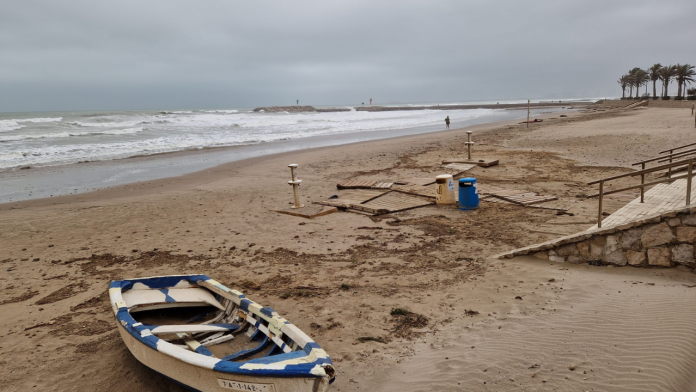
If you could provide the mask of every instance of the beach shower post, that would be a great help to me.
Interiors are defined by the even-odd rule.
[[[467,131],[467,142],[465,142],[465,145],[467,145],[468,159],[470,161],[472,160],[471,149],[471,148],[474,143],[471,139],[472,131]]]
[[[292,185],[293,189],[294,201],[294,205],[290,208],[296,209],[304,207],[304,205],[300,204],[299,197],[299,186],[302,181],[298,179],[295,170],[298,166],[298,164],[291,164],[287,166],[291,168],[291,181],[288,181],[289,184]]]
[[[530,114],[530,100],[528,100],[528,105],[527,116],[527,120],[526,127],[529,128]]]

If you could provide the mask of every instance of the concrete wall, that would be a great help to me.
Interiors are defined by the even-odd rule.
[[[696,256],[694,252],[696,240],[696,204],[685,208],[665,213],[615,227],[597,229],[568,236],[540,244],[516,250],[500,256],[502,258],[509,258],[520,255],[529,255],[558,262],[583,263],[623,266],[629,265],[643,267],[651,266],[660,267],[673,267],[677,265],[685,265],[696,269]]]

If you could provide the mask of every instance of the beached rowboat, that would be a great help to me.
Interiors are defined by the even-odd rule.
[[[301,330],[280,316],[271,308],[262,306],[248,299],[241,292],[230,289],[204,275],[180,275],[113,281],[110,286],[109,295],[123,341],[134,356],[147,367],[194,391],[321,392],[334,380],[335,372],[329,357],[323,349]]]

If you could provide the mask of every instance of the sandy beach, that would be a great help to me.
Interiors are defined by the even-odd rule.
[[[121,342],[108,301],[108,281],[121,278],[188,273],[204,273],[272,308],[312,336],[330,354],[339,374],[330,391],[696,391],[692,371],[696,341],[691,327],[696,321],[696,275],[686,268],[616,268],[553,263],[536,259],[496,260],[491,255],[589,229],[595,222],[597,200],[585,197],[597,191],[586,182],[631,170],[630,163],[656,155],[657,151],[694,141],[693,119],[687,109],[639,108],[632,110],[582,110],[562,118],[553,113],[537,117],[545,121],[527,126],[516,120],[447,131],[283,153],[229,163],[187,175],[124,185],[89,193],[0,204],[0,364],[0,381],[6,391],[182,391],[136,361]],[[474,158],[498,158],[501,165],[468,171],[479,183],[526,190],[559,197],[546,206],[568,209],[567,213],[484,201],[477,211],[463,212],[453,207],[430,206],[374,217],[342,211],[310,220],[271,212],[288,206],[292,199],[287,164],[299,163],[303,202],[322,201],[337,193],[336,182],[351,179],[382,181],[439,175],[443,158],[465,156],[465,130],[474,131]],[[404,325],[389,311],[401,307],[423,317],[417,325]],[[604,211],[614,212],[638,192],[607,199]]]

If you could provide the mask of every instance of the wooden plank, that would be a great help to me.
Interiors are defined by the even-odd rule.
[[[382,195],[390,191],[387,190],[367,189],[356,189],[340,193],[338,199],[343,200],[350,200],[355,201],[359,204],[366,202]]]
[[[318,205],[309,205],[298,209],[289,209],[291,208],[276,210],[270,210],[273,212],[310,219],[330,214],[338,211],[337,207]]]
[[[369,189],[377,183],[377,181],[354,180],[347,180],[338,183],[337,186],[338,189]]]
[[[492,185],[479,185],[479,193],[484,196],[479,198],[488,198],[492,197],[500,199],[523,206],[528,206],[558,199],[556,196],[550,196],[540,195],[537,193],[524,190],[517,190],[504,188]]]
[[[488,195],[501,193],[502,194],[518,194],[528,192],[523,190],[516,190],[500,187],[495,185],[485,184],[477,184],[478,189],[480,194],[484,194]]]
[[[333,199],[331,200],[314,202],[312,203],[327,206],[332,206],[340,208],[349,208],[354,204],[358,204],[360,203],[350,200],[343,200]]]
[[[457,169],[462,171],[466,171],[471,169],[477,166],[478,165],[473,164],[453,163],[446,165],[445,168]]]
[[[387,194],[363,204],[362,207],[373,208],[377,210],[385,210],[389,212],[395,212],[424,206],[433,204],[435,202],[424,200],[419,198],[391,192]]]
[[[495,195],[491,195],[491,196],[512,202],[513,203],[525,206],[542,203],[548,201],[557,200],[557,196],[547,196],[539,198],[540,197],[513,195],[515,196]]]
[[[314,204],[329,206],[347,209],[353,208],[356,206],[369,201],[390,192],[389,190],[358,189],[351,189],[340,194],[338,198],[315,202]]]
[[[437,195],[437,190],[435,185],[428,186],[412,185],[396,185],[392,187],[392,190],[397,192],[414,195],[435,199]]]
[[[386,209],[382,208],[377,208],[363,205],[359,204],[355,204],[350,207],[350,209],[369,213],[375,215],[379,215],[384,214],[390,212]]]
[[[393,184],[398,185],[415,185],[424,186],[428,185],[435,184],[436,180],[434,175],[433,177],[421,178],[410,178],[400,179]]]
[[[378,182],[377,184],[371,187],[371,189],[389,189],[395,184],[392,182]]]
[[[441,164],[450,164],[455,163],[470,164],[474,164],[483,167],[488,167],[493,166],[499,164],[499,160],[481,159],[475,159],[469,160],[466,158],[448,158],[450,159],[443,160]]]
[[[444,168],[447,169],[447,174],[450,174],[454,176],[452,177],[458,177],[462,175],[464,173],[478,166],[474,164],[450,163],[452,164],[445,165]]]
[[[556,211],[568,211],[568,209],[566,208],[551,207],[538,205],[522,205],[498,198],[491,196],[480,200],[484,200],[488,202],[503,204],[510,204],[517,205],[521,207],[529,208],[544,209]]]
[[[376,214],[371,213],[355,209],[351,208],[347,208],[346,211],[349,212],[355,213],[368,216],[375,216]]]

